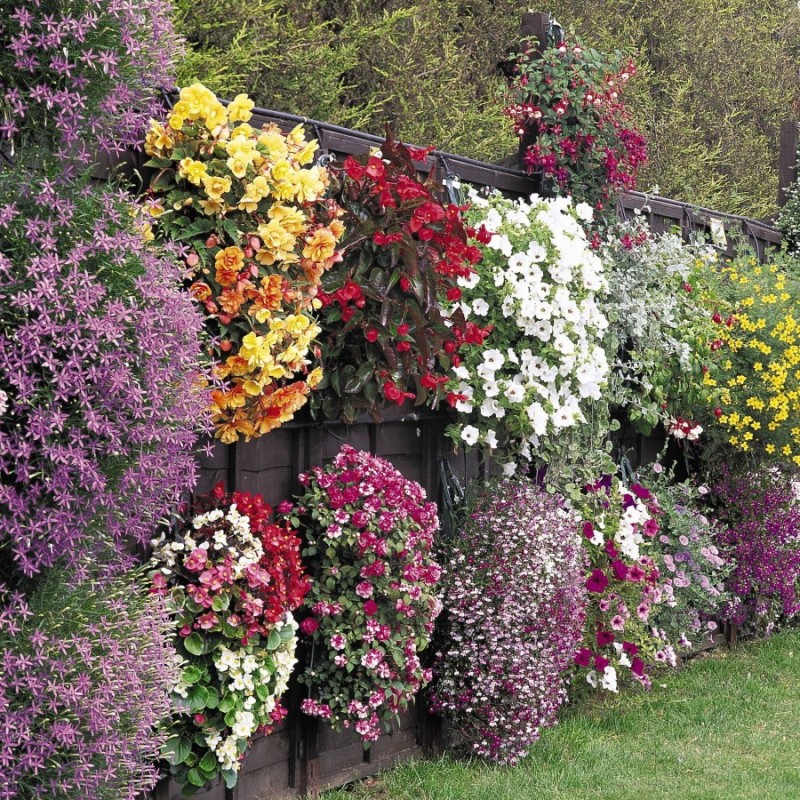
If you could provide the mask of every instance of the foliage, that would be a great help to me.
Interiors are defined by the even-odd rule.
[[[104,155],[114,156],[139,144],[149,118],[157,114],[160,103],[158,89],[173,85],[173,54],[180,51],[172,25],[170,4],[162,0],[143,0],[134,4],[125,0],[38,0],[32,3],[1,0],[0,15],[0,140],[11,139],[13,145],[38,143],[51,150],[53,164],[87,166]]]
[[[465,511],[463,526],[454,540],[443,544],[442,602],[445,608],[443,641],[434,666],[435,678],[431,709],[448,717],[472,753],[503,763],[514,763],[525,756],[543,728],[554,723],[558,709],[567,696],[563,678],[581,638],[585,600],[583,548],[578,537],[578,518],[564,510],[562,500],[527,480],[517,479],[482,486]]]
[[[516,56],[515,73],[504,101],[504,110],[525,148],[524,161],[530,171],[541,170],[545,178],[553,180],[558,191],[572,197],[575,202],[588,202],[599,217],[609,219],[615,215],[614,198],[617,192],[635,189],[638,169],[647,159],[644,138],[633,124],[621,97],[627,82],[636,72],[634,61],[619,51],[605,54],[587,47],[571,34],[566,41],[558,41],[540,51],[533,47]]]
[[[311,640],[311,657],[299,679],[309,687],[309,696],[302,704],[304,713],[326,719],[337,730],[352,727],[366,744],[379,738],[381,721],[386,727],[430,679],[430,669],[423,669],[419,655],[429,642],[441,605],[435,593],[441,570],[430,554],[438,522],[435,505],[426,502],[423,488],[405,478],[386,461],[345,445],[329,467],[317,467],[299,478],[306,489],[289,513],[292,525],[302,530],[306,543],[303,553],[310,565],[313,578],[312,589],[304,604],[310,614],[300,624],[300,631]]]
[[[504,82],[495,66],[519,35],[519,5],[511,0],[493,4],[440,0],[433,15],[429,6],[416,0],[292,0],[178,0],[177,27],[188,40],[187,59],[179,68],[182,83],[199,79],[228,98],[245,91],[260,105],[381,135],[388,119],[404,141],[420,144],[431,142],[444,149],[479,158],[501,159],[515,149],[514,136],[504,128],[501,108],[495,99]]]
[[[659,464],[654,464],[653,487],[657,493],[660,511],[659,521],[659,534],[653,541],[653,558],[660,574],[663,602],[657,609],[652,621],[669,642],[689,650],[698,639],[702,640],[715,630],[722,611],[731,598],[725,587],[725,580],[736,565],[730,558],[723,558],[717,546],[722,530],[718,523],[702,512],[703,502],[709,493],[708,487],[687,481],[675,484],[668,481],[670,477]]]
[[[615,354],[610,382],[611,403],[621,408],[636,428],[646,435],[659,423],[672,428],[677,419],[711,421],[717,397],[704,378],[707,373],[713,377],[723,302],[714,295],[712,272],[716,267],[716,258],[709,248],[684,244],[676,234],[653,235],[641,222],[619,224],[609,231],[600,251],[608,275],[607,312],[610,323],[610,351]]]
[[[787,251],[796,256],[800,250],[800,184],[796,181],[786,188],[786,201],[774,222],[783,235],[783,242]]]
[[[583,645],[573,657],[578,671],[592,687],[617,693],[620,677],[632,678],[647,688],[651,685],[645,668],[655,661],[676,664],[675,650],[651,625],[650,616],[656,614],[663,599],[658,570],[652,558],[641,551],[647,539],[655,537],[659,528],[656,517],[659,512],[658,501],[648,489],[637,482],[626,487],[615,477],[607,475],[585,487],[585,494],[575,507],[583,519],[582,529],[590,561],[586,582],[588,597]]]
[[[582,0],[562,0],[557,9],[559,18],[602,49],[616,47],[636,53],[639,73],[627,101],[648,143],[649,160],[638,179],[641,186],[659,185],[660,193],[692,204],[760,218],[775,212],[778,184],[778,142],[781,121],[797,116],[800,97],[800,77],[797,70],[797,47],[800,12],[792,0],[757,2],[742,0],[721,4],[711,0],[662,4],[598,0],[589,5]]]
[[[778,624],[788,622],[800,612],[800,545],[797,540],[800,529],[800,511],[793,477],[773,468],[768,470],[732,472],[724,467],[719,480],[711,487],[717,506],[715,515],[725,530],[717,539],[723,556],[735,562],[735,568],[728,578],[727,588],[734,596],[724,615],[736,624],[746,624],[753,629],[769,632]]]
[[[102,531],[117,545],[116,559],[123,560],[123,542],[148,542],[154,525],[194,482],[196,466],[191,452],[204,416],[204,401],[197,389],[200,324],[189,298],[179,290],[180,272],[172,254],[145,242],[131,203],[121,194],[107,188],[64,186],[45,176],[20,169],[0,171],[0,388],[7,399],[0,427],[0,546],[17,570],[31,577],[62,559],[72,561],[92,551]]]
[[[139,573],[128,573],[109,580],[93,565],[82,564],[76,573],[57,567],[49,571],[29,600],[19,593],[4,594],[0,608],[0,657],[4,669],[0,690],[3,724],[0,728],[0,759],[4,766],[0,796],[5,800],[32,800],[43,797],[94,800],[135,800],[154,787],[159,775],[154,763],[165,735],[155,727],[169,712],[169,690],[178,675],[168,642],[169,621],[158,598],[146,596]]]
[[[285,136],[274,124],[255,131],[249,124],[253,102],[239,94],[226,109],[206,87],[198,84],[182,89],[165,127],[153,121],[144,147],[152,157],[147,164],[159,170],[146,203],[161,236],[187,245],[186,263],[192,283],[188,290],[204,311],[213,341],[210,347],[216,377],[227,382],[211,391],[215,435],[226,443],[261,436],[292,418],[321,379],[320,369],[309,370],[311,342],[320,331],[311,314],[321,275],[341,257],[335,249],[343,231],[336,202],[323,200],[329,179],[325,168],[310,165],[318,148],[315,140],[307,142],[300,124]]]
[[[457,351],[462,345],[482,342],[482,333],[457,314],[448,319],[442,312],[441,305],[460,296],[457,280],[474,274],[473,266],[480,258],[480,250],[468,244],[459,206],[439,202],[434,181],[419,182],[412,158],[424,159],[425,152],[410,151],[389,136],[382,146],[380,154],[358,159],[348,156],[341,171],[340,201],[346,210],[345,221],[349,232],[343,244],[343,260],[322,277],[320,324],[324,330],[321,345],[324,374],[315,403],[325,416],[353,422],[362,410],[377,416],[385,403],[401,404],[409,398],[417,405],[437,405],[444,397],[450,365],[459,361]]]
[[[528,201],[510,201],[496,194],[485,200],[472,191],[469,198],[474,207],[466,215],[484,255],[475,278],[460,281],[465,293],[456,308],[490,331],[484,350],[468,350],[448,387],[451,402],[462,416],[448,428],[448,435],[457,443],[470,447],[479,443],[497,451],[500,458],[509,464],[507,472],[513,472],[515,461],[552,463],[576,458],[569,433],[588,424],[593,401],[599,401],[610,372],[602,339],[608,324],[596,296],[605,286],[603,263],[590,249],[579,219],[591,219],[591,209],[584,203],[573,208],[568,199],[543,200],[535,195]]]
[[[499,97],[505,85],[495,66],[519,47],[521,5],[515,0],[440,0],[433,15],[428,5],[412,0],[212,0],[179,0],[178,28],[188,39],[189,58],[182,68],[182,83],[200,79],[228,98],[246,90],[261,105],[381,134],[385,120],[391,120],[404,141],[434,144],[447,150],[491,162],[516,153],[516,142],[503,117]],[[794,0],[738,0],[721,5],[713,0],[659,4],[610,0],[562,0],[554,10],[561,22],[599,51],[635,54],[638,75],[624,91],[628,108],[647,141],[649,159],[639,172],[639,186],[659,186],[661,194],[694,204],[758,218],[775,212],[780,121],[797,116],[800,88],[797,66],[800,14]]]
[[[725,344],[713,379],[709,374],[706,380],[720,390],[720,421],[728,444],[738,450],[753,452],[800,465],[800,331],[797,324],[800,313],[800,283],[794,273],[796,262],[792,257],[778,255],[762,266],[755,257],[744,255],[721,268],[720,292],[733,309],[733,316],[718,325],[720,342]]]
[[[193,512],[173,530],[153,540],[152,593],[165,595],[178,632],[174,640],[183,673],[171,689],[176,712],[168,724],[170,735],[161,751],[187,795],[192,793],[221,774],[230,788],[237,782],[241,759],[255,731],[269,732],[288,712],[279,704],[295,662],[296,626],[291,612],[301,604],[310,586],[300,562],[300,541],[288,527],[269,522],[271,510],[260,495],[237,491],[226,495],[220,483],[209,495],[199,499]]]

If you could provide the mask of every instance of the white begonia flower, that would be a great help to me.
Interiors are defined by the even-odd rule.
[[[471,425],[466,425],[461,432],[461,438],[468,446],[472,446],[476,444],[479,437],[479,430],[475,427]]]
[[[476,316],[485,317],[489,311],[490,307],[488,303],[482,298],[478,298],[473,301],[472,308],[473,308],[473,312]]]
[[[592,221],[594,213],[592,207],[588,204],[584,202],[578,202],[575,207],[575,211],[579,219],[587,223]]]
[[[533,402],[527,407],[526,411],[533,428],[535,434],[539,436],[545,435],[549,417],[543,406],[537,402]]]

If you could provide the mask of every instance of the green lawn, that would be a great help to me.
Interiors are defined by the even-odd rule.
[[[405,765],[382,775],[378,779],[324,795],[326,800],[663,800],[800,800],[800,631],[782,633],[764,642],[739,646],[734,652],[721,651],[692,661],[683,671],[656,679],[650,694],[631,692],[600,704],[576,706],[565,711],[560,725],[544,732],[529,758],[516,768],[500,768],[445,759]]]

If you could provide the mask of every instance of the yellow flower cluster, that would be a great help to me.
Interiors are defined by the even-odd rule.
[[[746,451],[759,446],[764,451],[800,466],[800,296],[797,285],[780,264],[761,265],[753,258],[737,261],[722,271],[738,311],[735,324],[721,334],[728,351],[728,358],[721,362],[717,375],[721,393],[722,415],[719,421],[727,428],[731,445]]]
[[[325,169],[313,163],[318,149],[316,140],[306,141],[302,124],[285,133],[272,123],[259,129],[250,126],[254,105],[243,93],[226,105],[201,83],[183,88],[165,124],[153,121],[146,138],[146,151],[152,158],[151,165],[161,170],[148,202],[159,207],[156,224],[164,236],[178,238],[194,247],[186,261],[192,272],[191,293],[207,314],[214,337],[215,373],[226,384],[212,393],[212,408],[219,438],[227,442],[262,435],[290,418],[322,378],[318,370],[311,370],[311,343],[320,330],[312,318],[321,275],[342,257],[336,249],[344,233],[339,206],[325,198],[330,179]]]

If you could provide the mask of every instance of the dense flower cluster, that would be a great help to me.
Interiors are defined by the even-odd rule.
[[[378,416],[383,406],[412,400],[415,404],[435,406],[443,400],[450,367],[459,363],[459,351],[464,345],[480,344],[486,333],[457,315],[447,321],[442,314],[442,305],[461,296],[457,280],[471,277],[481,252],[468,242],[462,218],[463,207],[443,203],[436,197],[439,189],[432,180],[420,181],[412,158],[423,160],[428,151],[411,151],[389,137],[378,152],[365,158],[346,157],[341,173],[340,202],[349,211],[346,220],[349,232],[343,248],[344,260],[323,277],[321,324],[324,329],[322,355],[326,373],[315,401],[326,417],[353,421],[361,411]]]
[[[529,202],[508,200],[497,194],[486,200],[471,191],[468,218],[484,256],[474,277],[460,280],[465,290],[458,306],[452,306],[478,325],[490,329],[484,350],[468,350],[448,386],[450,400],[462,417],[447,430],[456,443],[472,446],[478,443],[493,448],[502,447],[511,472],[515,461],[551,460],[561,451],[559,438],[566,430],[586,422],[586,410],[590,401],[600,399],[610,369],[601,338],[609,325],[595,295],[606,286],[602,263],[589,247],[578,217],[591,218],[591,209],[583,203],[574,209],[565,198],[545,201],[533,195]]]
[[[135,800],[154,785],[159,775],[154,764],[165,735],[156,727],[169,712],[169,689],[177,675],[167,638],[168,619],[159,600],[145,596],[137,575],[128,574],[110,581],[90,572],[79,581],[65,571],[51,570],[28,601],[18,594],[0,596],[0,661],[3,677],[0,687],[0,761],[2,765],[1,800],[34,800],[38,798],[80,798],[84,800]]]
[[[297,626],[290,612],[300,606],[310,586],[300,562],[300,541],[288,527],[269,522],[271,509],[260,496],[238,491],[228,494],[218,485],[210,495],[200,499],[195,513],[176,530],[153,541],[152,593],[165,595],[177,627],[176,648],[185,666],[172,691],[178,712],[170,725],[170,734],[163,751],[177,778],[190,793],[221,774],[229,787],[236,783],[240,762],[252,736],[258,731],[267,732],[287,714],[280,703],[294,665]]]
[[[727,588],[733,597],[724,615],[733,622],[769,632],[777,624],[794,618],[800,611],[800,509],[796,492],[797,484],[776,469],[735,474],[724,468],[721,479],[712,487],[714,497],[718,504],[716,515],[724,530],[717,538],[723,556],[736,564],[727,581]]]
[[[310,688],[302,707],[305,713],[327,720],[338,730],[351,727],[367,743],[379,738],[382,722],[387,726],[431,678],[431,670],[423,668],[418,654],[428,645],[441,606],[435,592],[441,571],[431,556],[433,537],[439,525],[435,505],[426,501],[424,490],[415,482],[407,480],[388,462],[345,445],[330,465],[300,476],[305,489],[292,510],[286,509],[293,524],[303,530],[307,545],[303,552],[312,566],[313,584],[305,603],[309,615],[300,623],[300,630],[311,640],[311,658],[299,679]]]
[[[564,675],[581,640],[586,590],[584,586],[585,555],[579,538],[577,517],[563,508],[562,500],[525,480],[507,480],[500,484],[485,486],[470,504],[457,539],[444,545],[442,591],[445,624],[442,645],[436,659],[432,709],[448,718],[474,754],[504,763],[514,763],[525,755],[543,727],[553,724],[559,707],[566,697]]]
[[[321,331],[311,315],[321,275],[341,258],[336,248],[344,231],[336,202],[323,200],[329,181],[326,169],[312,164],[318,148],[315,140],[307,141],[301,124],[285,135],[273,124],[257,130],[248,124],[254,103],[241,94],[226,107],[201,83],[183,89],[165,124],[152,122],[145,144],[150,166],[159,170],[146,203],[161,235],[187,244],[186,264],[192,281],[188,291],[204,311],[213,340],[210,347],[216,377],[226,382],[212,391],[212,412],[218,438],[227,443],[263,435],[291,418],[321,379],[321,369],[311,369],[310,344]]]
[[[181,50],[172,27],[172,8],[166,0],[73,0],[57,3],[36,1],[5,4],[0,26],[0,139],[22,139],[28,144],[33,140],[53,148],[54,154],[64,167],[70,160],[83,167],[93,162],[102,154],[117,154],[131,147],[138,147],[150,117],[160,108],[159,88],[174,85],[173,55]]]
[[[0,386],[7,400],[0,428],[0,539],[19,570],[30,576],[62,559],[72,560],[94,546],[98,530],[105,530],[114,543],[149,541],[154,524],[193,485],[196,467],[192,454],[198,424],[202,422],[204,401],[198,389],[201,320],[180,287],[180,268],[166,253],[146,243],[136,225],[131,204],[118,193],[89,186],[66,196],[57,184],[42,176],[6,170],[0,174]]]
[[[645,666],[654,661],[676,665],[676,652],[658,629],[652,627],[650,617],[654,616],[664,599],[657,568],[652,557],[642,552],[643,545],[658,534],[659,526],[656,517],[660,512],[656,498],[646,487],[636,482],[627,488],[615,477],[605,476],[587,487],[579,510],[583,517],[582,530],[590,560],[590,565],[585,584],[589,597],[583,646],[576,652],[574,662],[592,687],[616,692],[621,677],[630,676],[645,686],[651,685]]]
[[[625,410],[627,417],[640,431],[647,433],[660,422],[675,429],[675,436],[694,439],[695,425],[683,425],[697,415],[710,418],[717,399],[705,376],[713,376],[719,336],[720,302],[714,295],[710,274],[717,258],[709,248],[684,244],[676,234],[652,235],[643,224],[626,223],[611,230],[600,250],[608,275],[607,311],[610,323],[611,349],[615,354],[609,388],[612,402]]]
[[[722,608],[728,604],[730,597],[725,587],[725,580],[735,565],[729,558],[723,558],[717,544],[722,531],[718,524],[700,511],[700,504],[709,494],[709,488],[688,483],[668,484],[660,465],[656,464],[654,468],[660,479],[656,485],[661,513],[659,517],[659,534],[653,541],[653,558],[661,576],[662,602],[653,617],[653,623],[666,634],[668,640],[684,649],[700,643],[718,628],[717,624]]]
[[[530,170],[541,170],[546,178],[553,179],[558,189],[579,201],[587,202],[599,212],[615,212],[609,200],[614,193],[635,188],[637,171],[647,158],[645,140],[633,124],[621,96],[628,81],[637,71],[632,59],[619,52],[604,54],[584,46],[576,39],[570,42],[561,41],[539,53],[530,50],[518,56],[516,73],[507,93],[504,112],[508,116],[526,148],[525,162]]]
[[[719,343],[726,347],[714,376],[708,375],[706,380],[720,391],[719,421],[727,432],[727,442],[736,449],[754,451],[800,466],[800,301],[800,283],[793,272],[797,267],[790,261],[779,258],[762,266],[754,257],[741,257],[721,270],[723,281],[721,289],[733,308],[734,315],[725,319],[718,315]]]

